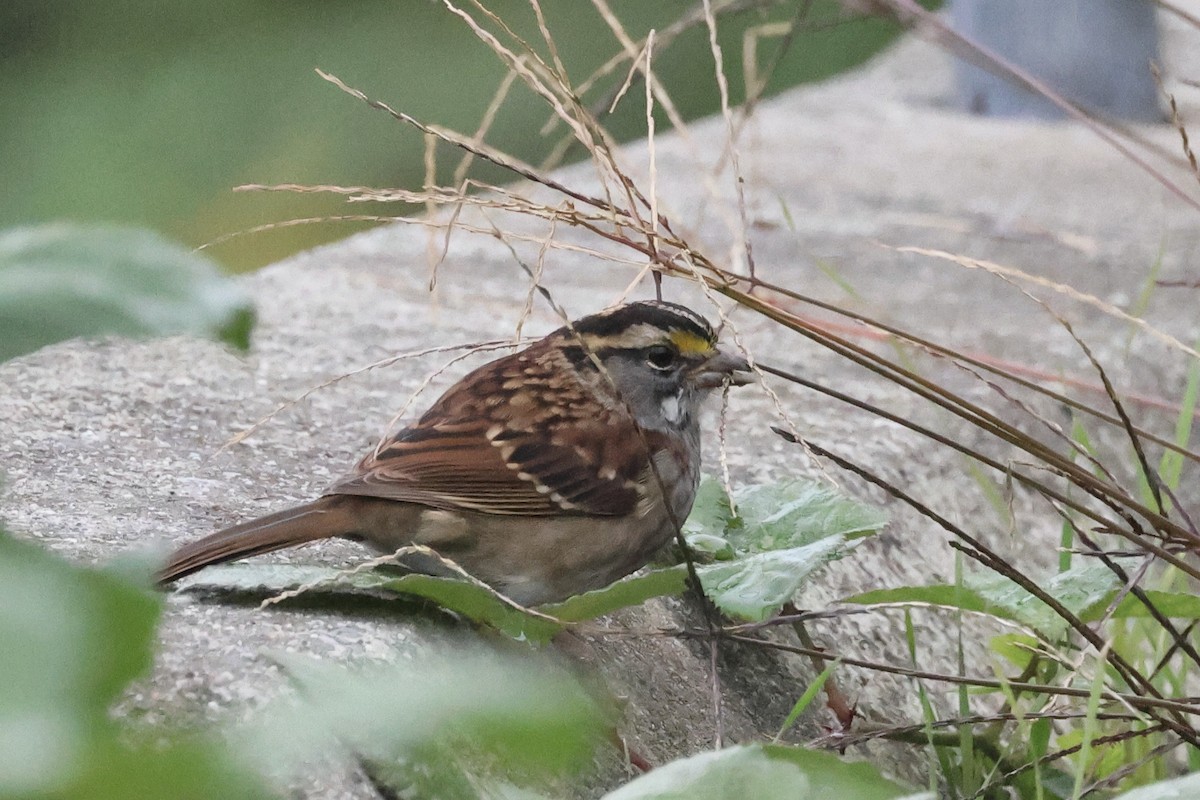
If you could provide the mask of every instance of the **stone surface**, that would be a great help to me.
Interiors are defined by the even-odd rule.
[[[0,512],[13,530],[81,563],[101,562],[132,548],[179,543],[222,525],[311,497],[369,447],[431,373],[439,372],[406,414],[418,411],[481,356],[447,365],[454,352],[419,356],[366,372],[355,372],[390,355],[513,336],[529,283],[505,245],[490,237],[456,233],[431,295],[425,230],[398,224],[292,258],[246,278],[262,316],[250,355],[243,357],[199,340],[67,342],[0,366],[0,460],[6,477]],[[932,45],[911,39],[855,73],[765,102],[738,142],[759,276],[973,353],[1097,384],[1078,348],[1053,317],[996,276],[888,248],[894,244],[938,248],[1010,265],[1124,306],[1138,298],[1153,269],[1163,279],[1195,279],[1199,215],[1087,131],[1067,124],[982,120],[948,111],[950,64]],[[894,520],[887,531],[812,580],[801,605],[815,608],[859,590],[951,579],[955,556],[943,531],[831,466],[819,467],[769,431],[781,412],[806,436],[879,473],[980,535],[1027,570],[1053,564],[1059,523],[1052,511],[1019,489],[1010,502],[1018,520],[1011,529],[957,456],[879,419],[774,380],[778,401],[755,387],[736,392],[729,411],[728,459],[735,482],[831,475],[848,491],[888,506]],[[267,611],[180,594],[170,596],[157,668],[126,700],[121,710],[155,719],[227,720],[245,717],[279,691],[284,679],[263,654],[280,648],[345,661],[418,648],[448,647],[462,633],[432,616],[277,607]],[[624,730],[646,757],[659,762],[711,746],[714,733],[707,648],[668,636],[592,634],[596,664],[629,703]],[[655,143],[661,207],[694,244],[721,263],[733,249],[728,171],[717,176],[718,198],[700,180],[720,158],[725,123],[711,119]],[[757,358],[796,371],[975,444],[983,437],[833,354],[741,312],[731,320]],[[1186,361],[1178,352],[1085,304],[1042,290],[1056,312],[1089,341],[1121,389],[1170,404],[1180,398]],[[722,656],[726,741],[746,741],[773,733],[804,686],[810,664],[731,648]],[[617,300],[635,269],[562,249],[549,253],[542,281],[574,316]],[[899,614],[883,612],[838,619],[813,627],[815,638],[841,652],[898,664],[910,664]],[[842,687],[867,719],[919,720],[910,682],[845,669]],[[1199,334],[1195,289],[1157,289],[1145,313],[1154,325],[1190,344]],[[356,767],[335,761],[301,777],[294,789],[303,797],[375,797]],[[944,616],[917,614],[921,667],[950,666],[956,632]],[[607,624],[637,631],[699,622],[680,600],[623,612]],[[922,372],[995,407],[1005,402],[963,372],[910,351]],[[1197,78],[1197,33],[1173,26],[1164,37],[1173,74]],[[267,556],[293,563],[354,563],[364,551],[340,542]],[[923,767],[903,749],[874,745],[854,751],[917,783]],[[863,346],[889,348],[865,328],[795,303],[788,306],[834,324]],[[1130,406],[1146,426],[1169,435],[1175,416],[1146,402]],[[585,794],[624,779],[615,754],[607,754]],[[1135,129],[1171,156],[1179,151],[1177,131],[1165,126]],[[524,333],[546,332],[559,321],[538,299]],[[666,297],[711,310],[694,286],[667,284]],[[635,143],[621,153],[635,178],[646,172],[646,148]],[[800,728],[801,740],[817,737],[832,718],[820,709]],[[289,404],[240,445],[222,445],[283,403]],[[570,185],[590,186],[589,166],[560,172]],[[545,229],[498,214],[501,227],[545,235]],[[1161,167],[1195,195],[1194,178],[1176,164]],[[537,260],[537,243],[517,245],[529,264]],[[559,231],[564,240],[599,246],[578,232]],[[708,470],[716,470],[716,438],[709,435]],[[948,686],[929,685],[935,701],[949,700]]]

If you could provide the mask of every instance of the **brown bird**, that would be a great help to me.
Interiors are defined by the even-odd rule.
[[[551,602],[606,585],[642,566],[670,539],[691,510],[700,474],[699,407],[710,389],[749,381],[745,359],[717,347],[715,331],[703,317],[678,304],[638,301],[577,320],[524,349],[479,367],[449,389],[416,423],[385,439],[318,500],[219,531],[176,550],[158,576],[166,584],[204,567],[325,538],[341,537],[364,542],[386,553],[414,544],[427,546],[516,601],[528,605]],[[436,564],[418,564],[419,569],[436,571]]]

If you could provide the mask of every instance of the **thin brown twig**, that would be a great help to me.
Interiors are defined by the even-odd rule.
[[[1182,150],[1195,177],[1200,181],[1200,166],[1197,161],[1197,157],[1190,144],[1188,132],[1182,120],[1174,94],[1167,91],[1162,81],[1161,72],[1157,64],[1151,64],[1151,71],[1159,90],[1167,98],[1172,122],[1180,134]]]
[[[986,796],[991,789],[1007,786],[1016,777],[1022,773],[1045,764],[1049,764],[1080,752],[1083,747],[1083,742],[1048,753],[1030,762],[996,776],[992,782],[983,786],[966,800],[977,800]],[[1121,742],[1136,738],[1154,735],[1165,731],[1165,725],[1152,725],[1140,730],[1130,729],[1114,734],[1092,738],[1088,743],[1090,747]],[[1163,753],[1176,747],[1182,743],[1176,739],[1153,749],[1157,750],[1167,744],[1171,745]],[[1085,797],[1095,789],[1089,788],[1078,796]]]
[[[1200,28],[1200,18],[1190,13],[1174,2],[1167,0],[1153,0],[1155,4],[1167,11],[1179,17],[1190,24],[1195,27]]]
[[[300,394],[277,405],[277,407],[226,441],[214,452],[214,456],[233,446],[239,444],[280,413],[299,404],[315,393],[348,379],[371,371],[392,365],[401,361],[433,354],[458,350],[466,350],[468,355],[489,350],[503,348],[511,348],[515,344],[510,340],[495,340],[475,343],[438,346],[395,354],[350,371],[339,374],[309,388]]]
[[[991,569],[1007,578],[1048,606],[1098,652],[1106,654],[1106,659],[1137,695],[1163,700],[1159,690],[1120,654],[1108,648],[1101,637],[1041,586],[997,555],[978,539],[905,492],[858,465],[808,441],[808,447],[820,455],[882,489],[934,522],[959,540],[951,543]],[[1176,734],[1200,747],[1200,735],[1177,715],[1163,720]],[[776,432],[790,439],[781,429],[775,428]]]
[[[1105,143],[1193,209],[1200,211],[1200,200],[1187,193],[1177,184],[1124,143],[1105,125],[1032,74],[1009,61],[990,49],[956,31],[937,15],[925,9],[915,0],[874,0],[877,7],[888,8],[899,23],[925,33],[958,55],[1012,80],[1049,101],[1071,118],[1083,124]]]
[[[734,120],[731,109],[728,83],[724,71],[723,52],[717,38],[717,23],[712,8],[712,0],[702,0],[708,34],[709,47],[714,59],[714,72],[719,92],[722,115],[726,125],[727,142],[725,151],[728,155],[733,174],[740,225],[738,232],[739,242],[746,261],[747,272],[752,280],[756,273],[752,244],[749,234],[750,228],[745,196],[745,187],[736,144]]]
[[[1190,532],[1142,504],[1129,495],[1117,491],[1074,462],[1024,434],[989,411],[951,392],[944,387],[846,340],[812,328],[803,320],[774,308],[758,298],[722,283],[718,290],[819,344],[958,416],[974,426],[1030,454],[1079,486],[1146,519],[1165,537],[1187,539]],[[1158,548],[1152,551],[1200,580],[1200,571]],[[1101,521],[1093,511],[1058,493],[1055,497],[1086,515]],[[1116,527],[1115,532],[1149,549],[1155,548],[1143,538]]]
[[[1023,692],[1065,697],[1088,698],[1092,689],[1070,686],[1057,686],[1028,682],[1018,682],[975,676],[964,676],[903,667],[888,663],[852,657],[832,651],[816,650],[762,638],[738,634],[727,636],[730,640],[809,657],[815,655],[830,659],[838,659],[845,665],[909,678],[991,689],[1013,688]],[[1160,710],[1200,717],[1200,697],[1186,698],[1160,698],[1125,693],[1106,691],[1104,697],[1140,710]]]

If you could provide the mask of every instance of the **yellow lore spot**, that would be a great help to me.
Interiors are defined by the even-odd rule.
[[[708,353],[713,349],[713,345],[707,338],[688,331],[676,329],[670,332],[670,340],[681,353],[687,355]]]

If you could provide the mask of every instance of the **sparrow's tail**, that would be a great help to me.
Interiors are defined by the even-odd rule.
[[[354,515],[344,502],[347,498],[328,496],[312,502],[227,528],[188,544],[176,550],[156,577],[159,584],[167,584],[210,565],[257,555],[316,540],[350,535],[356,532],[357,525]]]

